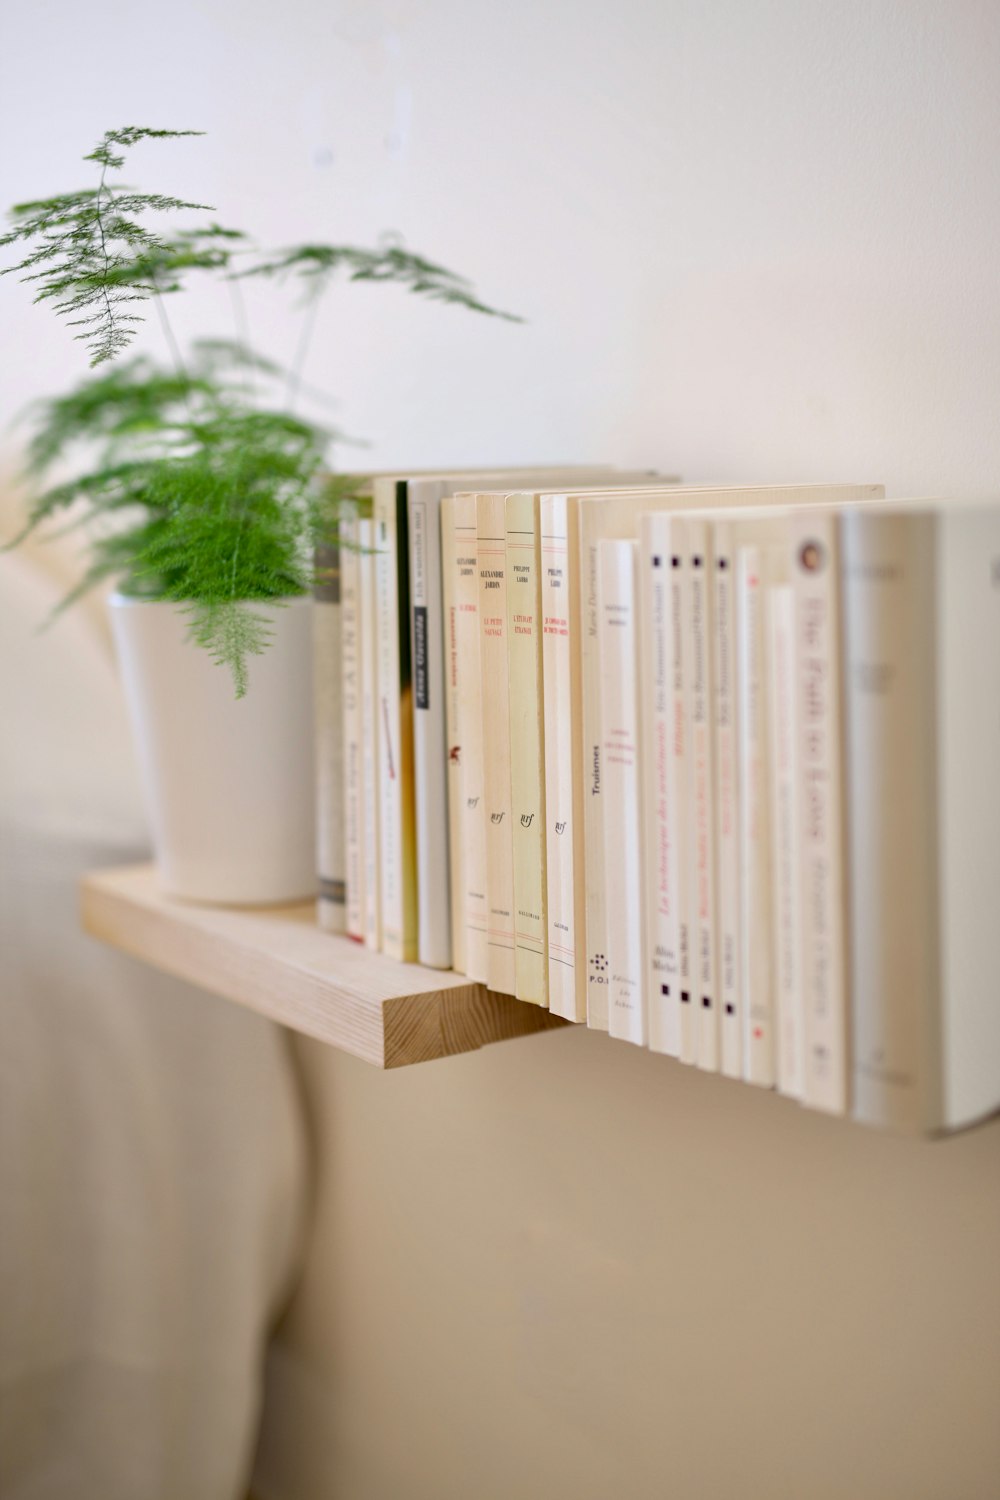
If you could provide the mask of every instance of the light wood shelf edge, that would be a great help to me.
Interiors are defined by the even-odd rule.
[[[542,1009],[490,991],[458,974],[396,962],[316,927],[313,903],[254,909],[199,906],[162,895],[151,865],[96,871],[82,879],[80,896],[81,922],[88,934],[156,968],[386,1069],[448,1056],[566,1024]]]

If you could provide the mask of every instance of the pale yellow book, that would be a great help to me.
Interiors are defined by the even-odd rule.
[[[373,482],[373,508],[376,547],[375,570],[379,756],[378,767],[382,951],[401,961],[416,961],[418,954],[418,910],[413,760],[413,715],[406,535],[406,480],[379,476]]]
[[[548,1004],[548,959],[546,942],[544,741],[540,607],[539,548],[535,495],[529,492],[508,495],[505,505],[507,592],[507,643],[510,704],[510,759],[514,884],[515,992],[518,999],[544,1006]]]
[[[466,973],[465,875],[465,852],[462,817],[463,785],[462,732],[459,717],[458,669],[458,607],[455,588],[456,542],[454,519],[454,496],[445,495],[440,503],[446,735],[446,764],[449,848],[449,892],[452,940],[452,965],[456,972]]]
[[[353,939],[363,940],[365,934],[361,741],[362,724],[359,597],[360,563],[359,545],[360,521],[355,504],[347,503],[342,513],[339,531],[341,543],[340,553],[342,626],[341,635],[342,660],[343,758],[346,907],[346,932]]]
[[[490,989],[512,995],[515,991],[514,876],[511,810],[510,702],[507,651],[507,595],[505,501],[504,493],[480,493],[476,495],[482,729],[487,939],[487,984]]]
[[[603,811],[600,800],[602,759],[599,717],[600,670],[597,646],[598,550],[600,540],[637,538],[641,514],[654,511],[799,504],[821,505],[851,499],[878,498],[882,488],[873,485],[705,487],[676,486],[583,493],[568,496],[567,530],[570,566],[579,570],[579,614],[570,613],[570,650],[573,678],[578,680],[582,722],[577,777],[583,824],[582,875],[586,897],[587,1020],[589,1026],[607,1030],[607,919],[606,915]]]
[[[460,835],[463,847],[464,886],[462,903],[465,932],[465,972],[472,980],[487,983],[487,929],[485,816],[483,780],[482,695],[480,648],[476,502],[475,493],[462,493],[453,497],[455,552],[453,577],[458,685],[457,719],[461,727],[462,794]]]

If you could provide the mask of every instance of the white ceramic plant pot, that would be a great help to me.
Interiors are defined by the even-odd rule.
[[[116,594],[110,598],[110,615],[131,719],[160,878],[167,893],[194,901],[239,904],[266,904],[310,897],[316,890],[314,748],[311,599],[303,595],[276,607],[256,606],[270,619],[273,636],[267,651],[249,659],[247,695],[236,700],[230,673],[189,640],[187,616],[171,603],[138,601]]]

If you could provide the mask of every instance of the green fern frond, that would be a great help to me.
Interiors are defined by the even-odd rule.
[[[229,600],[221,602],[193,602],[184,607],[189,619],[189,634],[194,643],[206,650],[217,665],[228,668],[231,674],[237,699],[244,697],[248,687],[248,657],[265,653],[273,635],[273,628],[269,619],[253,610],[245,601]]]

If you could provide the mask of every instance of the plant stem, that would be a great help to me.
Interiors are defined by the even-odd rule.
[[[293,411],[301,386],[304,367],[318,319],[318,313],[325,289],[325,285],[310,297],[304,318],[294,359],[289,374],[286,390],[286,397],[289,413]]]

